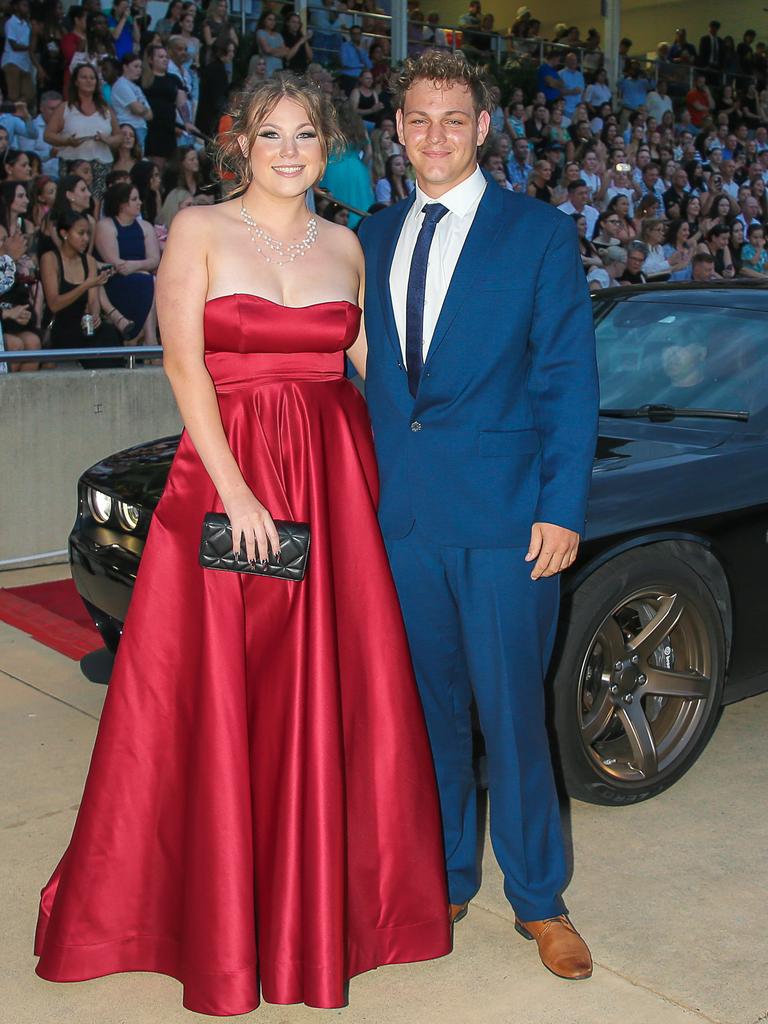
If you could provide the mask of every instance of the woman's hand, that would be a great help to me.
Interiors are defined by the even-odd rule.
[[[3,317],[23,325],[28,324],[32,317],[32,310],[27,306],[19,305],[7,310],[3,310]]]
[[[114,269],[116,273],[123,275],[127,275],[130,273],[130,269],[126,261],[117,261],[114,265]]]
[[[112,276],[113,270],[105,270],[99,271],[98,271],[88,277],[85,282],[88,288],[104,286]]]
[[[10,256],[16,263],[20,262],[22,258],[26,253],[28,245],[28,239],[24,234],[16,233],[11,235],[7,235],[2,242],[2,250],[4,254]]]
[[[253,563],[257,558],[263,562],[268,561],[270,548],[274,556],[279,554],[280,548],[279,537],[271,515],[250,491],[246,491],[237,497],[223,502],[232,527],[233,549],[236,557],[240,558],[241,542],[244,538],[247,557]]]

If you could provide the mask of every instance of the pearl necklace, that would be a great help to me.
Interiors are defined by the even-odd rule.
[[[309,220],[305,237],[299,242],[286,244],[272,237],[260,227],[246,209],[241,199],[240,215],[249,230],[250,237],[256,246],[257,251],[267,263],[273,263],[278,267],[295,261],[298,256],[303,257],[315,242],[318,234],[317,220],[313,215]],[[267,254],[262,247],[262,245],[283,259]]]

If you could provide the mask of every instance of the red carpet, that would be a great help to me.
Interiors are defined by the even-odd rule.
[[[103,642],[90,617],[71,579],[57,581],[22,587],[0,589],[0,620],[23,631],[39,642],[78,662],[85,655],[103,646]]]

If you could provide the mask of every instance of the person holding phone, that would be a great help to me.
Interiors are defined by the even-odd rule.
[[[88,251],[91,228],[86,216],[66,210],[56,219],[55,228],[60,241],[60,248],[48,249],[41,258],[41,276],[46,304],[52,316],[50,347],[56,348],[117,347],[123,343],[115,326],[101,319],[101,302],[100,291],[112,275],[114,269],[107,266],[99,267]],[[84,368],[122,365],[122,360],[105,362],[82,359],[81,364]]]

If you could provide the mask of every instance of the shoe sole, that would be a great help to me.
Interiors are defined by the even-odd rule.
[[[592,970],[587,973],[575,976],[567,976],[559,974],[550,967],[540,958],[542,965],[554,976],[562,980],[571,981],[587,980],[592,977]],[[535,941],[534,936],[518,922],[516,921],[514,926],[516,931],[524,938],[529,941]]]
[[[456,916],[453,920],[452,924],[454,925],[462,920],[467,916],[468,910],[468,906],[465,906]]]

